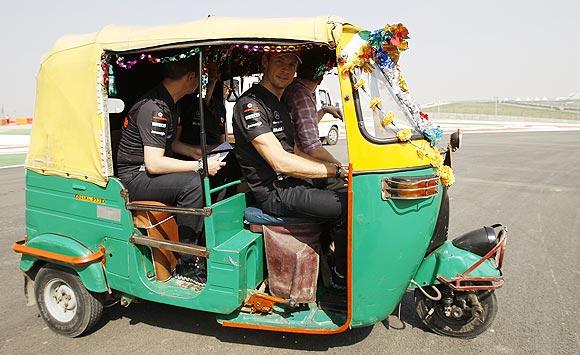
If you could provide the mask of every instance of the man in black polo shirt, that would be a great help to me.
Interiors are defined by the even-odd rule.
[[[208,63],[208,82],[206,88],[206,95],[203,100],[204,127],[208,151],[225,142],[226,136],[225,122],[226,112],[223,96],[223,84],[220,78],[219,66],[215,63]],[[180,121],[176,131],[176,142],[185,147],[185,154],[178,154],[177,158],[185,160],[198,159],[201,155],[200,130],[201,111],[199,107],[198,90],[194,94],[185,95],[177,104],[180,112]],[[241,178],[241,173],[234,154],[228,154],[225,159],[226,166],[214,176],[210,177],[210,183],[213,188]],[[236,192],[236,187],[232,186],[219,192],[212,194],[212,201],[217,202]]]
[[[197,88],[198,80],[195,70],[197,59],[183,60],[164,64],[164,80],[150,91],[132,107],[123,123],[123,129],[118,151],[118,176],[128,190],[130,200],[154,200],[185,208],[203,208],[203,197],[199,172],[203,169],[201,161],[185,161],[172,158],[174,148],[179,152],[182,148],[172,144],[174,139],[179,117],[175,103],[185,95],[191,93]],[[198,244],[201,240],[203,228],[203,217],[194,215],[178,214],[174,217],[178,225],[180,242]],[[196,274],[193,281],[204,282],[203,270],[197,265],[187,265],[183,263],[179,266],[185,265],[183,272],[190,270]],[[208,171],[212,176],[224,165],[216,160],[208,160]],[[193,258],[181,258],[190,262]]]
[[[223,84],[220,79],[219,67],[217,63],[208,63],[208,82],[206,86],[206,94],[203,101],[204,124],[206,140],[206,144],[211,148],[225,142],[225,124],[226,110],[223,97]],[[177,134],[176,138],[190,147],[188,154],[177,155],[185,160],[197,159],[201,156],[200,137],[200,126],[201,112],[198,99],[199,91],[194,92],[196,93],[186,95],[177,103],[180,113],[180,122],[177,128]]]
[[[333,280],[334,286],[343,287],[346,270],[346,231],[347,191],[335,191],[316,188],[309,179],[333,177],[346,178],[347,172],[338,164],[323,162],[293,154],[294,141],[292,125],[287,107],[280,100],[285,88],[293,81],[300,59],[298,55],[286,51],[280,54],[267,54],[262,57],[263,77],[260,83],[255,85],[243,94],[234,107],[233,127],[236,144],[235,149],[238,161],[259,207],[266,213],[277,216],[295,216],[315,219],[325,222],[334,222],[333,236],[336,252],[336,264]]]

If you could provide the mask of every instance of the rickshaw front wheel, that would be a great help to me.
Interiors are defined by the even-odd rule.
[[[420,289],[416,289],[414,295],[417,314],[425,325],[435,333],[442,335],[467,339],[471,339],[476,337],[484,332],[490,327],[494,320],[497,313],[497,299],[493,290],[466,292],[457,292],[453,293],[447,286],[439,285],[436,287],[441,291],[442,297],[438,300],[434,300],[426,296]]]
[[[51,329],[57,333],[70,337],[77,337],[92,328],[99,320],[103,311],[103,295],[90,292],[86,289],[77,274],[72,270],[49,264],[39,270],[35,279],[35,292],[36,301],[40,315]]]

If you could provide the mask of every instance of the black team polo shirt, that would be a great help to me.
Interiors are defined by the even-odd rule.
[[[145,171],[144,162],[144,146],[163,148],[166,156],[172,156],[171,144],[174,138],[179,116],[177,109],[172,97],[163,84],[159,84],[145,95],[132,107],[123,123],[122,136],[119,145],[117,157],[118,165],[118,176],[122,179],[129,179],[135,172]]]
[[[262,134],[272,132],[280,142],[284,150],[292,153],[294,145],[294,133],[287,106],[263,86],[259,84],[255,84],[240,97],[234,107],[233,120],[233,128],[235,140],[235,150],[238,161],[249,187],[258,203],[265,201],[269,192],[273,189],[273,183],[280,177],[260,155],[253,146],[251,141]]]

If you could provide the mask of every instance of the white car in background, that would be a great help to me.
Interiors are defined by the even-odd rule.
[[[344,124],[342,120],[336,118],[330,114],[325,114],[321,119],[318,126],[319,136],[322,142],[329,145],[335,145],[338,141],[339,137],[345,132]],[[316,102],[317,110],[325,106],[332,106],[339,107],[338,103],[332,101],[329,90],[324,85],[319,85],[315,93],[316,97]]]
[[[255,83],[260,82],[260,76],[256,75],[247,77],[236,77],[231,80],[224,83],[227,87],[232,87],[233,92],[226,96],[225,104],[226,108],[227,134],[228,140],[233,141],[233,131],[232,122],[233,108],[238,97]],[[324,144],[335,145],[338,141],[339,137],[344,134],[345,130],[343,121],[336,118],[330,114],[325,114],[320,121],[318,126],[320,139]],[[329,89],[323,85],[319,85],[315,93],[315,97],[317,109],[319,109],[323,106],[332,106],[339,107],[338,103],[332,101]]]

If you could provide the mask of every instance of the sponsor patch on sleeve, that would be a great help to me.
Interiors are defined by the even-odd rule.
[[[243,112],[246,113],[251,113],[259,111],[260,110],[251,103],[248,103],[244,108]]]
[[[154,112],[152,116],[153,121],[154,120],[161,121],[167,121],[167,119],[164,114],[164,113],[160,111],[158,112]]]
[[[255,112],[253,113],[249,113],[251,114],[244,115],[245,120],[254,120],[262,116],[260,112]]]

